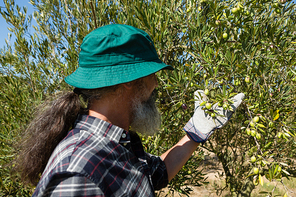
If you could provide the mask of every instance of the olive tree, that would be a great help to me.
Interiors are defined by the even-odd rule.
[[[284,0],[236,1],[204,0],[160,1],[122,0],[118,1],[74,0],[30,0],[35,10],[32,15],[28,15],[26,9],[15,5],[14,0],[8,0],[0,12],[10,26],[11,33],[17,38],[11,47],[8,43],[1,51],[0,57],[1,67],[1,101],[0,105],[4,112],[1,116],[1,147],[3,158],[0,165],[5,165],[19,150],[12,145],[17,137],[21,137],[26,125],[32,116],[35,106],[60,91],[72,89],[63,82],[63,78],[75,70],[78,65],[79,47],[85,35],[96,28],[107,24],[118,23],[131,25],[146,31],[153,39],[160,58],[166,63],[174,67],[175,71],[161,71],[157,73],[159,79],[158,102],[162,114],[163,122],[161,131],[150,137],[143,136],[142,140],[145,150],[154,154],[161,154],[178,141],[185,133],[182,128],[194,113],[194,90],[205,90],[210,104],[217,104],[226,109],[232,110],[230,97],[242,91],[246,95],[245,100],[226,126],[216,131],[206,143],[191,158],[178,174],[168,185],[172,195],[175,191],[190,195],[190,185],[203,185],[203,172],[197,169],[201,163],[204,148],[216,154],[222,166],[226,185],[217,189],[217,193],[227,189],[233,196],[249,196],[258,184],[264,185],[264,176],[269,182],[277,181],[281,183],[284,178],[295,177],[295,102],[295,85],[296,77],[295,64],[296,32],[295,3]],[[2,167],[0,171],[2,179],[1,192],[6,194],[28,195],[31,191],[25,190],[16,177]],[[212,108],[204,111],[212,116],[214,122],[216,114]],[[33,32],[29,32],[32,20],[37,21]],[[273,190],[265,192],[272,196]]]

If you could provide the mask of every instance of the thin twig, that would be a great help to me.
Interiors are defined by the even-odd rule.
[[[175,106],[175,102],[169,93],[167,89],[166,90],[166,91],[168,95]],[[166,86],[166,83],[160,78],[159,77],[160,81],[162,81]]]
[[[286,187],[285,183],[284,185],[282,178],[281,181],[280,181],[283,186],[284,186],[285,190],[291,193],[296,193]]]
[[[35,88],[35,84],[33,80],[31,71],[30,69],[28,57],[23,53],[23,54],[25,58],[25,65],[28,71],[29,76],[30,80],[31,86],[33,93],[34,100],[36,100],[36,96],[35,95],[36,93]]]
[[[71,12],[68,8],[66,0],[64,0],[64,2],[67,14],[70,28],[69,27],[71,35],[73,38],[72,25],[71,18],[72,20]]]
[[[277,186],[278,182],[276,182],[276,184],[271,193],[272,195]]]
[[[95,28],[98,28],[96,20],[96,16],[94,7],[93,2],[94,1],[90,1],[91,8],[93,13],[95,25]]]

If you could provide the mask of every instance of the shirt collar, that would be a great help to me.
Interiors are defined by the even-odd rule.
[[[117,143],[126,143],[130,142],[130,133],[121,128],[117,126],[100,119],[92,116],[86,115],[78,115],[74,128],[78,128],[79,129],[88,131],[92,133],[98,137],[105,137],[109,139],[111,141],[113,141]]]

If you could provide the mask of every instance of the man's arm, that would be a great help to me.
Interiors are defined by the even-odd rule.
[[[187,135],[185,135],[179,142],[170,149],[163,154],[162,153],[161,157],[165,164],[167,169],[168,176],[168,180],[171,181],[173,178],[180,170],[188,160],[192,154],[196,149],[200,143],[195,142]]]
[[[195,107],[194,114],[188,122],[183,129],[186,131],[187,135],[182,138],[178,143],[162,155],[161,156],[167,168],[168,178],[169,181],[175,176],[190,157],[200,143],[206,142],[211,135],[215,130],[223,127],[228,121],[231,117],[234,112],[241,103],[244,98],[244,94],[240,93],[235,96],[231,98],[232,102],[231,107],[232,110],[224,109],[216,104],[211,108],[217,113],[217,117],[213,118],[206,113],[201,105],[202,102],[208,101],[208,98],[202,90],[198,90],[194,93],[195,97]]]

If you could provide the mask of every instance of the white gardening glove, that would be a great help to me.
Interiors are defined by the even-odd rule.
[[[208,100],[207,97],[202,90],[197,90],[194,94],[196,99],[195,104],[195,110],[194,114],[185,126],[184,128],[183,128],[193,141],[200,143],[203,143],[207,141],[207,140],[214,131],[216,129],[223,127],[228,121],[231,117],[231,116],[237,108],[241,103],[244,98],[245,95],[242,93],[240,93],[230,99],[234,102],[230,106],[232,107],[233,111],[225,110],[221,107],[218,107],[218,104],[213,105],[212,109],[216,111],[217,113],[216,117],[212,118],[210,114],[207,113],[202,109],[206,106],[200,106],[201,103]]]

